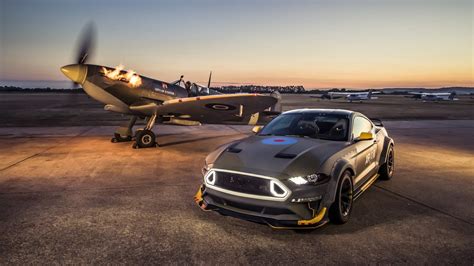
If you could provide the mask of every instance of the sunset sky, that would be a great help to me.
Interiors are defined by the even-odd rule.
[[[111,66],[121,63],[143,75],[169,81],[177,79],[181,73],[186,79],[204,83],[212,69],[215,85],[233,83],[275,85],[303,85],[307,88],[345,87],[350,88],[385,87],[415,87],[474,86],[473,53],[473,0],[409,0],[285,1],[171,0],[167,1],[67,0],[0,0],[0,80],[67,80],[59,70],[60,66],[72,63],[77,39],[82,27],[89,21],[94,21],[98,31],[98,45],[90,63]]]

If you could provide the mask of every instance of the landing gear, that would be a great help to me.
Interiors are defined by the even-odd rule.
[[[153,131],[144,129],[144,130],[137,131],[135,138],[136,143],[132,146],[135,148],[146,148],[155,147],[156,145],[155,137],[156,139],[156,137]]]
[[[152,130],[154,126],[157,116],[156,114],[155,114],[148,118],[147,124],[145,128],[136,132],[135,139],[135,143],[133,144],[133,148],[147,148],[154,147],[158,146],[156,142],[156,137]]]
[[[111,140],[112,143],[123,142],[127,142],[132,140],[132,136],[128,135],[123,136],[118,133],[114,133],[114,137]]]
[[[132,116],[128,123],[125,125],[119,127],[114,134],[114,138],[111,139],[111,142],[115,143],[120,142],[127,142],[132,140],[132,134],[133,136],[132,130],[134,125],[135,125],[137,118],[136,116]]]

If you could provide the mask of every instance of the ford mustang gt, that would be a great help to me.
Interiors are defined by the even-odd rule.
[[[203,168],[203,182],[195,197],[196,203],[204,210],[213,210],[222,214],[269,225],[275,228],[316,228],[330,221],[336,224],[347,223],[351,214],[354,200],[359,196],[378,178],[389,180],[394,174],[394,144],[380,120],[370,119],[360,113],[346,110],[318,109],[300,109],[283,113],[275,118],[263,128],[254,128],[255,135],[223,145],[208,155]]]

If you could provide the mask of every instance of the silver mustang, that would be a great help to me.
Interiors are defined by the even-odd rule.
[[[388,135],[380,120],[372,120],[357,112],[342,110],[320,109],[301,109],[283,113],[262,128],[254,128],[255,135],[221,146],[207,156],[203,170],[203,183],[195,197],[195,201],[203,210],[213,210],[223,214],[270,225],[275,228],[313,228],[318,227],[330,221],[337,224],[345,223],[349,220],[354,200],[364,192],[378,177],[387,180],[394,175],[394,141]]]

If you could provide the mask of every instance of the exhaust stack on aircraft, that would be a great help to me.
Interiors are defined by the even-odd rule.
[[[106,67],[102,67],[102,71],[105,76],[110,79],[115,80],[119,80],[127,82],[133,87],[137,87],[141,85],[142,83],[141,77],[134,71],[132,70],[124,71],[124,67],[121,63],[120,65],[111,70],[107,69]]]

